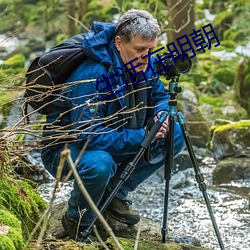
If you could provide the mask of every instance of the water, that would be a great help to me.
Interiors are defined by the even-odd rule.
[[[202,164],[201,170],[203,173],[207,187],[207,192],[220,233],[226,250],[250,250],[250,205],[249,200],[250,184],[250,180],[234,182],[217,186],[212,185],[211,173],[215,165],[212,159],[206,158]],[[171,187],[169,195],[168,212],[168,226],[170,234],[195,237],[201,241],[202,246],[216,250],[220,249],[212,224],[209,214],[206,207],[202,193],[198,188],[194,176],[194,170],[190,168],[173,175],[170,183]],[[159,227],[159,232],[162,225],[162,219],[164,211],[164,206],[165,182],[160,176],[158,172],[154,176],[138,187],[137,191],[130,194],[130,197],[133,201],[133,208],[138,210],[141,216],[147,218]],[[55,202],[58,203],[69,198],[70,193],[72,186],[72,181],[60,187]],[[41,195],[48,201],[50,198],[53,187],[53,183],[48,183],[40,186]]]

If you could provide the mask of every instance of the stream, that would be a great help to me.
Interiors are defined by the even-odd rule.
[[[207,188],[207,192],[219,230],[223,242],[226,250],[250,250],[250,202],[249,198],[250,186],[250,180],[244,180],[234,181],[228,184],[212,185],[212,171],[216,164],[212,158],[207,157],[202,160],[200,168],[203,174]],[[207,247],[216,250],[220,249],[213,227],[202,193],[197,186],[193,168],[189,168],[174,173],[170,181],[170,187],[168,209],[168,224],[169,232],[173,232],[176,237],[190,237],[198,239],[203,247]],[[163,170],[157,172],[137,188],[136,192],[131,193],[129,197],[133,202],[132,208],[138,210],[141,216],[146,218],[159,227],[159,233],[162,226],[162,221],[164,210],[165,180],[162,177]],[[68,199],[72,186],[72,182],[68,182],[61,187],[58,191],[55,203],[59,203]],[[54,182],[43,184],[39,187],[42,197],[47,201],[49,201]]]

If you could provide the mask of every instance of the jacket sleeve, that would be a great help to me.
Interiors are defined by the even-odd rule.
[[[144,138],[146,133],[144,129],[139,129],[135,130],[129,129],[113,129],[104,125],[113,117],[106,117],[106,102],[102,101],[103,96],[96,91],[96,82],[94,78],[93,80],[76,84],[68,89],[66,101],[71,110],[70,112],[71,122],[71,131],[76,135],[78,147],[83,147],[86,142],[88,150],[103,150],[115,155],[120,155],[136,153],[140,147],[140,144]],[[89,76],[85,76],[78,70],[77,75],[81,75],[81,79],[90,79]],[[101,72],[101,70],[94,69],[93,72]],[[71,81],[72,79],[77,80],[77,77],[73,77],[68,80]],[[86,70],[82,71],[86,73]]]

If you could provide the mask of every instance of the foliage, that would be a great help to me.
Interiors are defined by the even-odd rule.
[[[197,55],[197,62],[190,72],[187,76],[185,76],[186,80],[196,83],[195,84],[198,88],[200,92],[208,94],[215,96],[223,93],[227,90],[227,86],[232,86],[234,82],[235,74],[236,70],[238,66],[238,61],[233,59],[233,62],[229,61],[221,60],[219,57],[212,56],[208,51],[206,55],[205,53]]]
[[[238,69],[237,74],[237,76],[235,80],[235,95],[240,105],[246,109],[249,115],[250,115],[250,106],[249,102],[250,86],[250,59],[248,58],[246,58],[241,64]]]
[[[216,14],[215,19],[213,22],[216,33],[219,37],[220,40],[231,40],[239,44],[244,45],[249,42],[250,32],[249,28],[246,24],[250,22],[250,2],[247,0],[240,0],[236,1],[232,0],[222,1],[218,1],[204,0],[202,5],[203,9],[208,9],[212,14]]]

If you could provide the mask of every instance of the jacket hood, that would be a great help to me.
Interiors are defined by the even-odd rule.
[[[82,46],[85,51],[86,55],[95,60],[105,64],[110,65],[112,64],[112,60],[111,58],[113,54],[114,44],[113,40],[115,32],[115,29],[116,25],[112,23],[107,23],[94,21],[91,30],[85,34],[85,38],[84,38]]]

